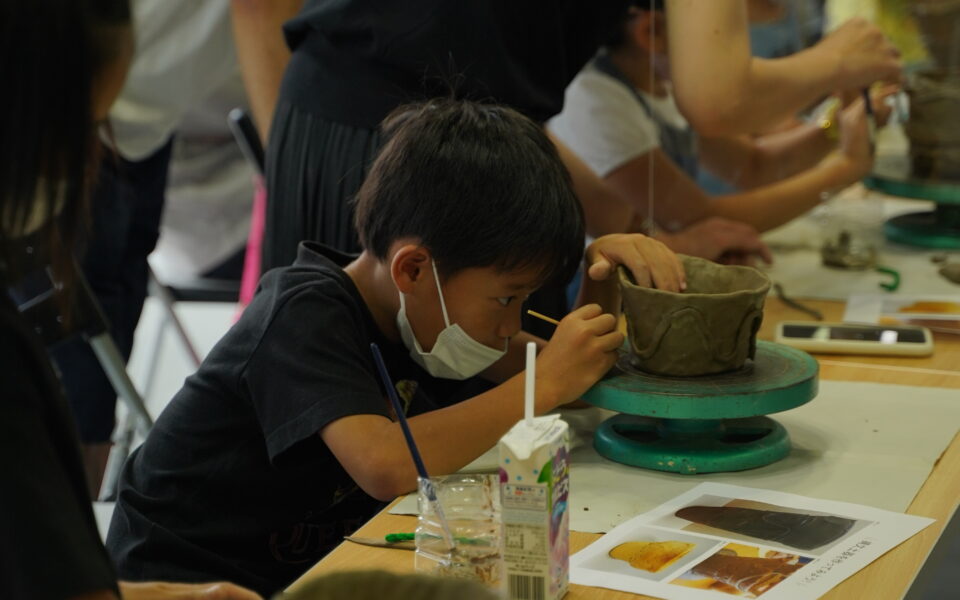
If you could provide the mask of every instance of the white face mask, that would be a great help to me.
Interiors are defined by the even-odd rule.
[[[437,286],[445,327],[440,333],[430,352],[424,352],[415,335],[406,315],[404,294],[400,292],[400,307],[397,317],[397,323],[404,345],[408,348],[411,358],[433,376],[448,379],[463,380],[478,374],[501,358],[506,353],[508,341],[504,343],[504,349],[500,350],[489,347],[473,339],[457,324],[450,324],[435,264],[432,263],[433,273]]]

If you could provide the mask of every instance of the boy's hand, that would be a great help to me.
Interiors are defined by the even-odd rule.
[[[597,239],[586,249],[585,258],[589,278],[595,281],[607,281],[618,265],[622,265],[631,271],[638,286],[654,287],[667,291],[678,292],[686,288],[685,274],[679,258],[661,242],[641,234],[610,234]]]
[[[616,330],[616,319],[612,314],[604,313],[598,304],[588,304],[575,310],[562,319],[550,340],[537,359],[537,389],[548,389],[556,392],[537,396],[550,399],[550,405],[538,407],[544,412],[577,399],[604,375],[616,362],[618,349],[624,341],[624,335]]]

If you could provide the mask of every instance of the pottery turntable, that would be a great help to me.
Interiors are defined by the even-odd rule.
[[[631,350],[622,353],[618,365],[582,397],[588,403],[621,413],[603,422],[594,435],[594,447],[605,458],[633,466],[685,474],[746,470],[784,459],[791,447],[787,429],[766,415],[791,409],[809,402],[817,395],[818,365],[809,354],[783,345],[754,340],[762,317],[762,304],[771,283],[761,272],[745,267],[724,267],[701,259],[682,257],[688,278],[688,291],[678,294],[634,286],[622,269],[620,275]],[[639,314],[645,321],[644,325],[634,321]]]
[[[960,248],[960,179],[954,181],[916,176],[908,155],[888,155],[878,157],[874,172],[863,181],[867,187],[894,196],[932,201],[936,204],[933,210],[906,214],[893,217],[884,224],[884,235],[891,241],[908,245],[947,250]]]

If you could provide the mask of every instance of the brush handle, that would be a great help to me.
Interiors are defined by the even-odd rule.
[[[423,482],[422,486],[437,516],[444,534],[444,540],[451,552],[455,548],[454,537],[447,521],[433,485],[433,481],[429,477],[411,432],[402,406],[391,378],[388,373],[381,353],[376,343],[371,343],[370,346],[378,372],[392,404],[420,478]]]

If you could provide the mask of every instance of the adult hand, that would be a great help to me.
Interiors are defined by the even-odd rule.
[[[220,582],[197,584],[190,584],[159,582],[119,582],[120,589],[123,600],[262,600],[262,597],[254,592],[228,582]]]
[[[901,88],[900,84],[887,84],[870,90],[871,105],[873,109],[875,122],[878,128],[886,126],[893,111],[893,107],[889,99],[894,95],[900,92]],[[863,97],[862,89],[851,89],[843,90],[838,94],[844,107],[848,106],[858,99]]]
[[[866,87],[876,81],[899,81],[903,72],[899,52],[877,26],[862,18],[857,17],[846,21],[817,44],[813,50],[824,54],[836,68],[835,80],[839,87],[860,88]]]
[[[863,98],[858,98],[840,111],[838,115],[840,130],[839,148],[841,155],[845,158],[851,169],[857,178],[864,176],[871,170],[873,163],[873,152],[866,119],[865,104]]]
[[[637,285],[657,288],[667,291],[677,292],[686,288],[686,279],[681,262],[675,254],[661,242],[642,234],[611,234],[599,238],[589,245],[585,253],[588,277],[594,281],[606,281],[614,272],[616,267],[621,265],[630,270]]]
[[[709,217],[693,224],[680,231],[672,233],[658,232],[655,236],[674,252],[707,259],[725,264],[737,264],[751,266],[759,259],[768,264],[772,263],[773,259],[770,249],[761,239],[756,229],[745,223],[720,217]]]

